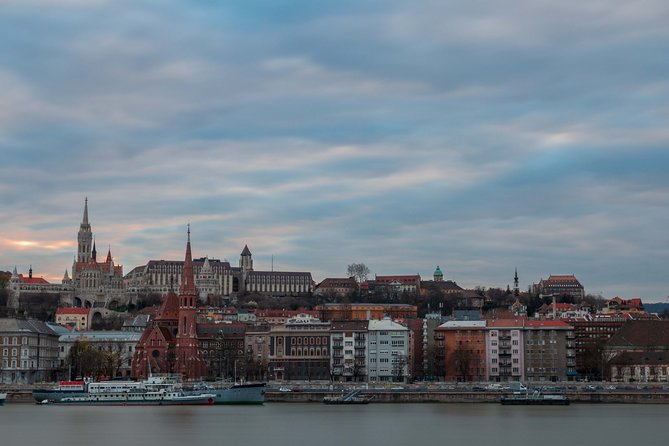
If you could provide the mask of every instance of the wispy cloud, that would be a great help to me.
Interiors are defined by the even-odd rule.
[[[376,274],[417,272],[428,278],[438,263],[449,277],[467,286],[506,286],[517,265],[524,286],[552,273],[574,272],[590,291],[656,300],[667,295],[663,266],[668,262],[669,182],[666,175],[668,132],[669,6],[662,0],[566,2],[520,1],[500,7],[495,1],[337,2],[327,4],[266,2],[260,7],[251,3],[43,0],[3,1],[0,51],[0,189],[4,217],[0,222],[0,270],[33,268],[56,280],[71,263],[84,197],[88,195],[95,238],[128,270],[153,258],[181,258],[185,224],[192,222],[194,252],[235,261],[247,242],[259,266],[268,268],[273,256],[278,267],[312,271],[316,279],[343,274],[347,263],[365,261]]]

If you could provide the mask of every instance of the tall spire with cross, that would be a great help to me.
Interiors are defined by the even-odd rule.
[[[93,244],[93,236],[88,216],[88,201],[86,196],[83,217],[78,234],[78,245],[77,262],[87,262],[91,259]]]

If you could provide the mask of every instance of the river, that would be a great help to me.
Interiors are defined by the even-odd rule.
[[[290,445],[346,446],[367,445],[402,446],[435,445],[526,445],[555,446],[596,444],[650,446],[668,444],[663,424],[669,419],[669,405],[644,405],[574,404],[564,407],[502,406],[498,404],[373,404],[362,406],[330,406],[319,404],[266,403],[262,406],[132,407],[93,407],[47,406],[9,403],[0,408],[0,446],[31,445],[159,446]]]

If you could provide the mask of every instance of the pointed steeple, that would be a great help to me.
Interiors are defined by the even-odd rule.
[[[112,257],[110,247],[109,245],[108,252],[106,260],[106,263],[111,263],[112,261]]]
[[[200,275],[205,275],[210,274],[212,273],[212,269],[210,263],[207,256],[206,258],[205,256],[205,260],[202,267],[200,271]]]
[[[32,265],[30,265],[29,270],[29,278],[32,278],[33,274]]]
[[[18,278],[18,276],[17,267],[15,266],[13,270],[12,277],[13,278]]]
[[[93,243],[92,254],[92,259],[95,263],[97,260],[97,253],[95,239]]]
[[[64,281],[70,280],[69,279],[68,271],[66,268],[64,273],[63,280]]]
[[[88,225],[89,223],[88,216],[87,195],[85,198],[85,205],[82,223],[82,225]]]
[[[195,296],[196,290],[194,280],[193,268],[191,251],[190,232],[190,225],[188,225],[187,238],[187,242],[185,260],[184,265],[182,270],[182,274],[180,290],[180,296]]]
[[[88,217],[88,201],[86,196],[82,222],[81,222],[78,234],[78,239],[77,262],[87,262],[91,260],[92,256],[93,235],[92,232]]]

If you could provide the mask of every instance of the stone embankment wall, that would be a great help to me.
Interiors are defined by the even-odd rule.
[[[498,403],[502,394],[497,392],[437,392],[433,391],[423,392],[385,392],[363,391],[362,395],[372,396],[372,402],[381,403]],[[652,403],[669,404],[669,392],[580,392],[567,394],[571,401],[575,403]],[[266,395],[266,402],[294,402],[298,403],[313,402],[322,402],[325,396],[339,396],[341,393],[323,392],[277,392],[269,391]]]

